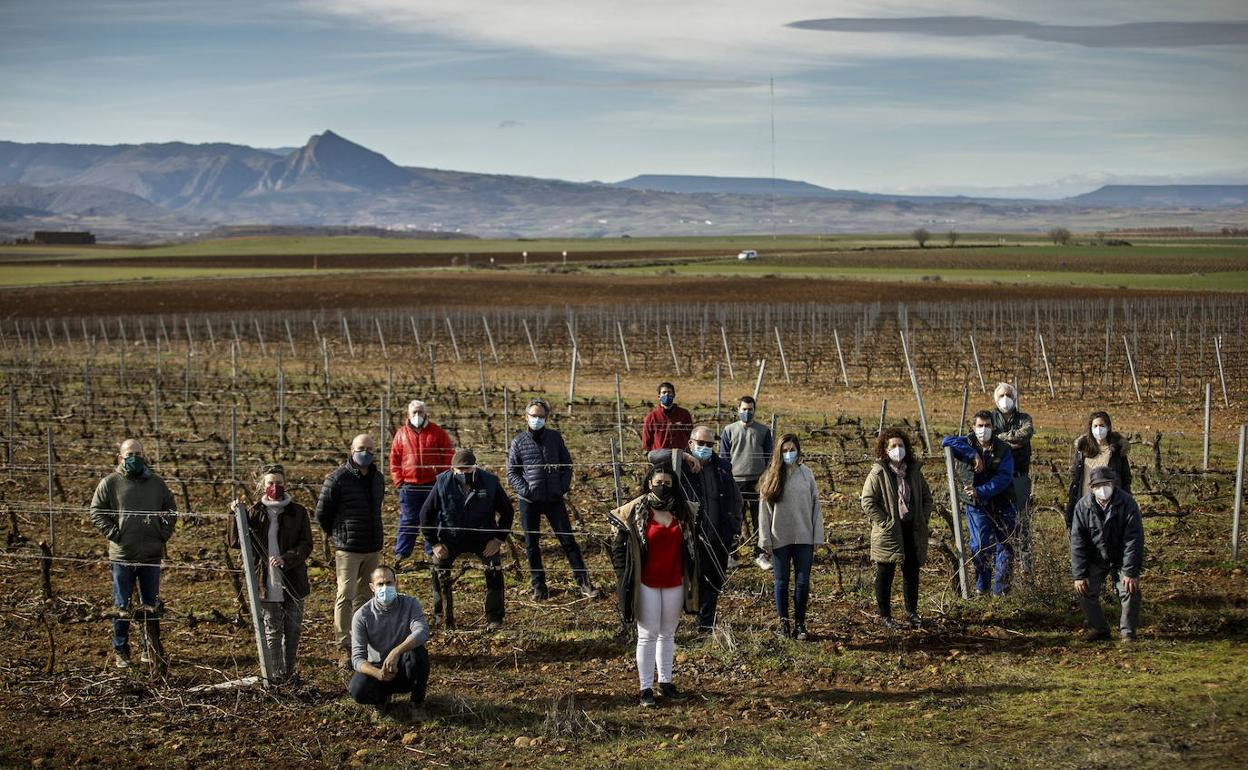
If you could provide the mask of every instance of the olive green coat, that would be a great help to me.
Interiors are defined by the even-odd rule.
[[[869,472],[862,491],[861,504],[871,524],[870,545],[870,559],[877,563],[901,563],[904,559],[901,524],[898,513],[896,478],[885,460],[876,462]],[[910,461],[907,474],[907,482],[912,500],[909,508],[914,520],[915,552],[920,566],[926,562],[933,500],[931,489],[922,474],[921,461],[916,458]]]

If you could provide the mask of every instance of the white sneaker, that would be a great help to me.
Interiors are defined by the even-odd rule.
[[[730,555],[727,564],[728,569],[735,569],[739,567],[740,563],[734,555]]]
[[[759,554],[754,560],[754,562],[761,570],[768,571],[772,570],[772,564],[770,559],[764,554]]]

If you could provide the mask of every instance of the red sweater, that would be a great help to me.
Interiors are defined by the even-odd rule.
[[[408,422],[395,434],[390,451],[390,472],[394,485],[409,484],[432,485],[439,473],[449,469],[453,454],[453,447],[449,434],[430,420],[419,433]]]
[[[651,517],[646,524],[646,560],[642,570],[641,583],[647,587],[659,589],[670,588],[683,585],[683,535],[680,523],[674,518],[669,526],[660,525]]]
[[[687,449],[693,425],[693,418],[689,411],[677,405],[673,405],[668,411],[661,406],[657,406],[645,417],[641,434],[643,449],[648,452],[658,449]]]

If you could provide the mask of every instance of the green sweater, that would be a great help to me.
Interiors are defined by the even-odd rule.
[[[140,478],[130,478],[119,468],[100,481],[93,496],[90,511],[92,523],[109,540],[109,557],[111,561],[144,564],[159,564],[164,554],[165,546],[175,528],[176,503],[164,480],[147,469]]]

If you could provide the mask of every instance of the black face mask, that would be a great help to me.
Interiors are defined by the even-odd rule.
[[[652,486],[650,492],[652,507],[670,511],[675,501],[675,497],[671,486],[666,484]]]
[[[474,479],[474,473],[472,472],[463,473],[455,472],[456,482],[470,486],[472,486]]]

